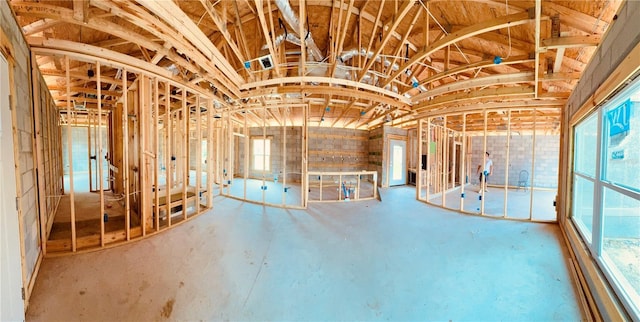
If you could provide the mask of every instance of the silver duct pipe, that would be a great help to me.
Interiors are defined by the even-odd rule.
[[[276,47],[280,45],[283,41],[287,41],[291,43],[296,45],[301,46],[301,41],[299,37],[292,33],[286,33],[288,34],[283,33],[275,38],[274,47]],[[262,51],[268,49],[268,45],[266,44],[261,47]]]
[[[297,33],[299,26],[299,21],[296,14],[293,10],[288,0],[275,0],[276,5],[281,12],[284,19],[291,28],[294,33]],[[304,35],[299,35],[300,39],[304,38],[308,48],[314,58],[318,61],[322,61],[324,58],[320,50],[315,43],[312,36],[310,31],[307,31],[305,27],[303,30]]]
[[[351,59],[356,55],[365,56],[370,59],[373,56],[373,52],[369,51],[368,52],[363,48],[359,50],[354,48],[342,52],[338,57],[341,62],[345,62]],[[385,67],[390,67],[395,71],[399,69],[399,65],[395,62],[392,66],[391,63],[387,58],[383,62]],[[381,58],[377,56],[376,61],[381,63]]]

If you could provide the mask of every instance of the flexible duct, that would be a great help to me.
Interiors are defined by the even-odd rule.
[[[371,58],[374,53],[370,51],[366,51],[364,48],[359,50],[354,48],[342,52],[338,57],[341,62],[345,62],[353,58],[354,56],[359,55],[364,57]],[[388,59],[384,59],[383,63],[385,67],[390,67],[395,71],[399,69],[399,65],[395,63],[392,65]],[[377,63],[382,61],[380,57],[377,57],[376,59]]]
[[[274,43],[274,47],[278,47],[283,41],[287,41],[291,43],[296,45],[301,46],[301,41],[299,37],[294,34],[290,33],[283,33],[278,36],[275,39]],[[268,49],[268,45],[266,44],[261,47],[262,51]]]
[[[298,30],[299,26],[299,20],[296,14],[290,4],[288,0],[276,0],[275,2],[282,15],[284,19],[294,32]],[[322,61],[324,58],[320,50],[315,43],[312,36],[311,32],[303,28],[304,35],[299,35],[300,39],[304,38],[308,48],[312,55],[316,61]]]

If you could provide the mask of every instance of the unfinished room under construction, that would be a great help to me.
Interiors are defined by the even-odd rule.
[[[26,1],[0,1],[0,160],[1,320],[606,320],[640,320],[640,150],[635,143],[640,139],[640,1],[479,0],[475,1],[406,0],[202,0],[196,1],[110,0]]]

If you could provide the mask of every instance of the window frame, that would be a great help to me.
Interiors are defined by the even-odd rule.
[[[252,136],[254,137],[250,137],[251,151],[251,167],[252,171],[263,173],[271,172],[271,151],[272,137],[256,136]],[[265,147],[269,146],[269,154],[256,154],[255,151],[256,141],[259,140],[264,141],[263,146]],[[258,155],[262,155],[260,156],[266,157],[263,162],[263,168],[259,169],[257,168],[257,164],[255,158]]]
[[[634,305],[640,295],[628,282],[626,278],[622,280],[616,276],[624,276],[611,258],[603,252],[604,228],[605,224],[604,209],[604,198],[605,188],[633,199],[640,200],[640,193],[631,187],[614,183],[605,179],[605,163],[607,150],[604,145],[609,143],[606,135],[608,128],[607,119],[605,114],[611,107],[620,105],[634,93],[640,90],[640,79],[639,77],[618,93],[611,99],[598,106],[590,113],[571,124],[572,156],[570,162],[572,189],[568,192],[571,196],[571,204],[567,215],[575,229],[583,240],[587,249],[617,296],[621,299],[621,303],[630,314],[635,314],[636,318],[640,317],[640,305]],[[597,137],[595,178],[591,178],[589,175],[576,170],[576,152],[578,148],[575,144],[577,127],[595,114],[597,115]],[[574,194],[576,177],[593,182],[594,186],[593,199],[593,217],[591,236],[586,236],[586,228],[582,222],[574,217],[574,205],[575,201]],[[635,296],[628,291],[635,291]]]

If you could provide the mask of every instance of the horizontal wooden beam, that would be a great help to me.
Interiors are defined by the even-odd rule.
[[[454,75],[478,69],[497,66],[494,61],[494,59],[488,59],[473,63],[459,66],[450,70],[446,70],[431,76],[419,82],[419,85],[423,86],[429,83]],[[501,65],[521,64],[534,62],[534,59],[529,57],[529,55],[524,55],[520,56],[516,56],[504,59],[500,64]]]
[[[439,105],[448,104],[482,98],[493,98],[504,99],[510,96],[517,96],[523,98],[531,98],[534,93],[534,88],[527,86],[519,86],[515,87],[490,88],[466,93],[455,93],[453,94],[440,96],[430,101],[423,102],[414,106],[413,111],[418,111],[427,110]]]
[[[29,24],[22,27],[25,36],[29,36],[49,29],[62,23],[62,22],[54,19],[44,18],[46,19],[41,19]]]
[[[520,73],[504,74],[499,74],[476,78],[469,79],[462,81],[452,82],[435,88],[412,97],[412,102],[416,103],[428,98],[438,96],[446,93],[478,87],[519,83],[526,82],[533,82],[534,72],[518,72]]]
[[[97,89],[93,88],[81,87],[70,87],[71,92],[82,93],[92,94],[96,94],[98,93]],[[67,89],[66,86],[54,85],[49,85],[48,87],[50,91],[59,91],[66,92]],[[119,96],[123,93],[119,91],[101,90],[101,94],[103,95],[110,96]]]
[[[562,37],[543,39],[540,48],[548,50],[551,49],[565,48],[586,47],[591,47],[598,46],[601,41],[601,35],[590,35],[588,36],[578,36]]]
[[[393,104],[396,105],[409,104],[409,99],[402,95],[386,89],[364,83],[344,79],[316,76],[297,76],[293,77],[288,77],[268,79],[251,83],[248,83],[241,86],[241,90],[247,90],[269,86],[289,84],[315,83],[319,84],[338,85],[347,86],[353,89],[368,91],[374,93],[390,98],[395,99]],[[330,93],[334,91],[339,92],[345,88],[338,87],[330,87]],[[354,94],[358,97],[358,92],[349,91]],[[309,89],[313,87],[309,85]]]

